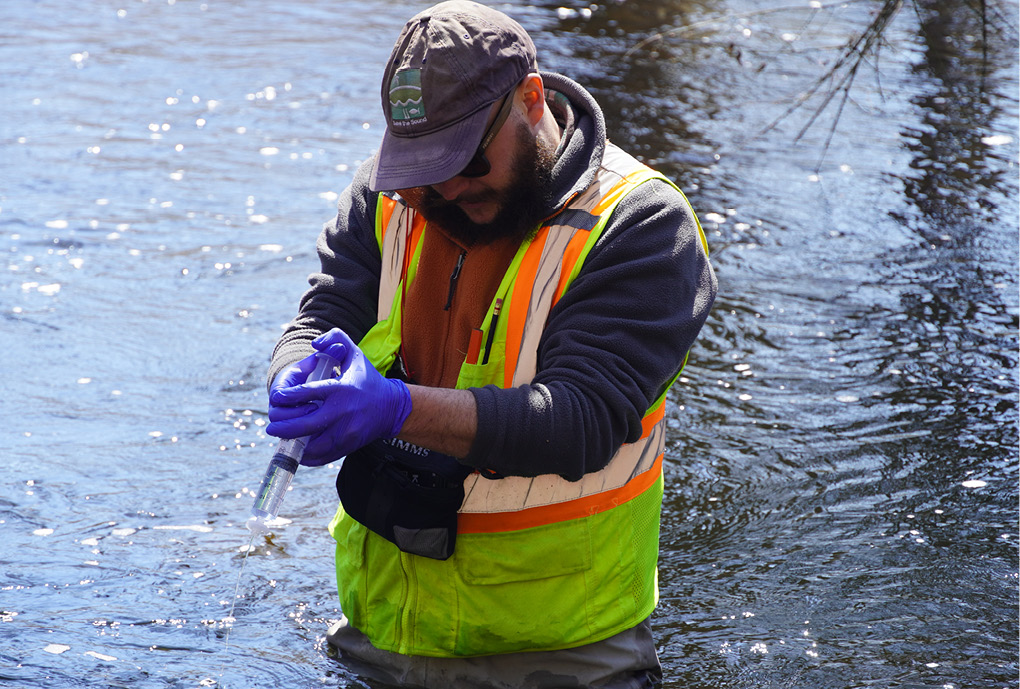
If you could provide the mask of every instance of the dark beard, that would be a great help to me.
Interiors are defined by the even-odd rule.
[[[403,190],[399,193],[432,224],[436,225],[457,241],[467,246],[490,243],[502,239],[526,240],[537,228],[538,224],[552,210],[553,168],[556,162],[554,152],[532,137],[526,124],[520,123],[516,130],[516,148],[511,166],[512,174],[508,188],[503,192],[488,190],[471,197],[471,201],[496,201],[499,209],[493,220],[487,223],[475,223],[454,203],[447,201],[431,187],[421,187],[411,190]]]

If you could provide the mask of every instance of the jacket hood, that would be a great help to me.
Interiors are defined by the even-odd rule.
[[[576,82],[560,74],[542,71],[541,75],[547,92],[547,102],[552,102],[554,111],[556,101],[563,97],[573,110],[574,126],[563,134],[568,138],[560,143],[559,154],[553,173],[558,187],[553,197],[556,201],[554,207],[549,209],[549,214],[553,214],[565,205],[575,196],[586,190],[594,181],[604,156],[606,144],[606,133],[604,117],[601,108],[589,92]]]

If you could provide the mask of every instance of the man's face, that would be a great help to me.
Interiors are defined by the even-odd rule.
[[[503,127],[485,151],[492,168],[485,177],[469,178],[458,176],[439,184],[400,192],[428,221],[439,226],[456,239],[469,245],[475,243],[485,244],[503,238],[525,239],[549,210],[551,190],[552,171],[555,161],[554,152],[537,139],[524,121],[512,120],[517,124]]]

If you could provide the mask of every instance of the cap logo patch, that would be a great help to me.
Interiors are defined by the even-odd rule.
[[[390,118],[394,124],[408,124],[427,119],[423,101],[421,85],[421,70],[416,67],[397,71],[391,80],[389,92]]]

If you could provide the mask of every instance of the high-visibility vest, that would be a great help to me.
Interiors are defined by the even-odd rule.
[[[342,611],[377,647],[406,655],[465,656],[574,647],[604,639],[636,625],[649,615],[657,602],[658,533],[662,492],[662,461],[665,436],[665,390],[644,414],[642,438],[620,448],[604,468],[571,482],[557,475],[489,479],[476,472],[465,479],[465,500],[459,512],[457,544],[452,558],[443,561],[407,554],[347,516],[341,505],[329,527],[337,543],[337,579]],[[484,343],[496,321],[487,363],[464,363],[455,387],[462,389],[490,384],[506,387],[528,384],[536,374],[538,344],[549,313],[577,275],[620,200],[639,184],[663,177],[610,143],[595,182],[521,246],[506,272],[482,325]],[[380,193],[376,215],[376,233],[382,258],[377,324],[359,344],[379,371],[392,367],[400,347],[401,312],[406,284],[414,280],[425,221],[397,198]],[[503,305],[498,318],[494,319],[497,300]]]

